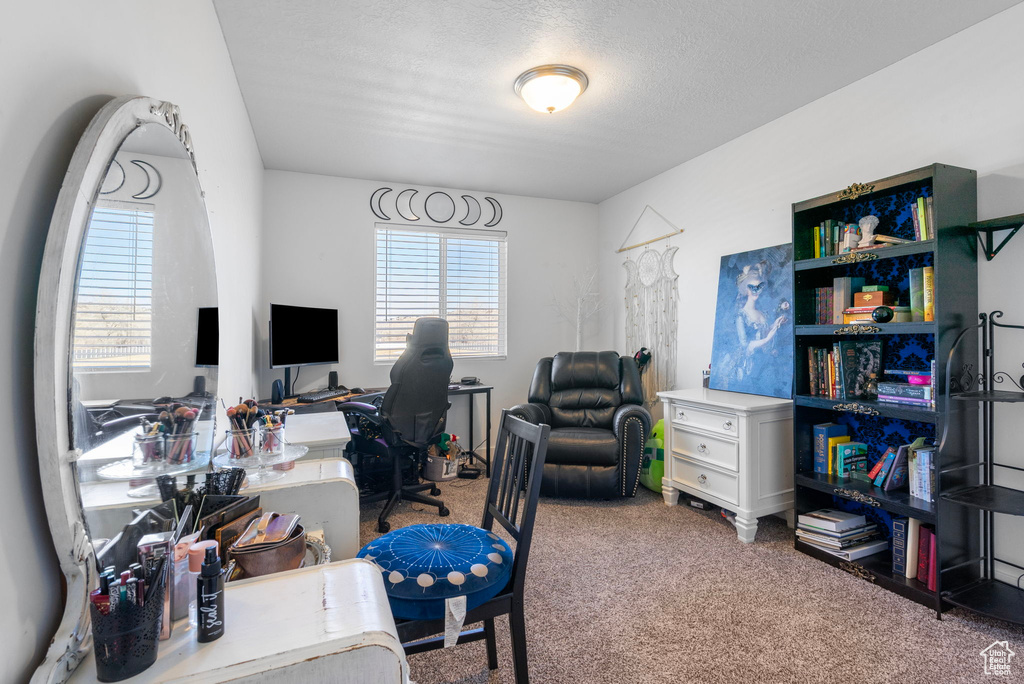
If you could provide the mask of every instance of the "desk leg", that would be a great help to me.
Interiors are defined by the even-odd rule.
[[[488,389],[485,393],[486,397],[486,447],[486,477],[489,479],[491,475],[491,390]]]
[[[468,443],[468,447],[470,451],[470,463],[472,464],[475,459],[474,425],[474,395],[470,393],[466,395],[468,403],[468,409],[469,425],[468,430],[469,434]]]

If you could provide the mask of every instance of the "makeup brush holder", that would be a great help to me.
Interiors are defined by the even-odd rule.
[[[132,460],[136,468],[149,468],[165,462],[166,456],[164,438],[163,434],[158,433],[154,435],[136,435],[133,448]]]
[[[198,438],[198,432],[192,432],[181,434],[171,434],[165,436],[165,450],[167,463],[174,465],[186,464],[192,462],[196,455],[196,449]]]
[[[165,588],[163,582],[155,587],[143,606],[121,605],[105,616],[94,604],[90,604],[93,632],[93,643],[98,681],[103,682],[117,682],[139,674],[151,666],[157,658],[159,637],[164,603],[163,599]]]
[[[260,435],[258,430],[255,428],[237,429],[228,430],[226,443],[229,456],[234,459],[246,459],[258,456],[260,447],[259,442]]]
[[[273,457],[278,456],[283,452],[285,443],[285,427],[283,423],[271,427],[263,425],[257,426],[257,430],[260,434],[259,445],[259,453],[264,457]]]

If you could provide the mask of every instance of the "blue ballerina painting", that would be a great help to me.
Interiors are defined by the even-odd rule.
[[[791,399],[793,384],[793,313],[792,244],[779,245],[722,257],[718,290],[711,365],[710,388]]]

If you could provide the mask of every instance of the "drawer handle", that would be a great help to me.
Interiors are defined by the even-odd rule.
[[[678,410],[676,416],[677,420],[686,420],[686,416],[684,412],[680,410],[679,412]]]
[[[723,424],[723,428],[726,430],[730,430],[733,428],[733,424],[731,420],[727,421]]]
[[[707,453],[708,449],[705,443],[700,443],[698,446],[698,451],[702,453]]]
[[[700,485],[703,486],[705,485],[707,480],[706,475],[702,474],[698,476],[697,480]]]

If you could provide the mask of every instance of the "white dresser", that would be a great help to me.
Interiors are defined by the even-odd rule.
[[[793,464],[793,413],[791,400],[706,389],[691,389],[658,393],[663,405],[665,421],[665,475],[662,482],[663,495],[668,505],[676,505],[681,491],[736,513],[737,538],[746,543],[754,542],[759,517],[784,511],[791,526],[794,495]]]

